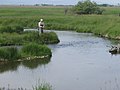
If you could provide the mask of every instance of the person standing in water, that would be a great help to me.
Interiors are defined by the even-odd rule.
[[[42,34],[43,33],[44,25],[45,27],[43,20],[44,19],[40,19],[40,22],[38,24],[38,29],[40,33],[40,29]]]

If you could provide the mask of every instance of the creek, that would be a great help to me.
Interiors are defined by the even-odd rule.
[[[48,45],[52,50],[52,57],[50,61],[44,62],[31,62],[19,63],[15,63],[4,65],[0,65],[0,87],[5,87],[16,88],[20,87],[30,89],[32,89],[32,86],[36,86],[39,82],[46,82],[51,84],[54,90],[119,90],[120,88],[120,55],[111,55],[108,50],[112,44],[110,40],[98,37],[95,36],[90,33],[80,33],[69,31],[55,31],[60,39],[60,43],[56,44]]]

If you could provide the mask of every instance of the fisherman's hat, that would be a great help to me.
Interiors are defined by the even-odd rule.
[[[40,21],[43,21],[43,19],[40,19]]]

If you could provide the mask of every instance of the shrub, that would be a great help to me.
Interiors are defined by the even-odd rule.
[[[77,14],[102,14],[103,10],[100,9],[95,2],[91,2],[90,0],[86,0],[84,1],[80,1],[77,3],[78,4],[73,7],[73,12]]]

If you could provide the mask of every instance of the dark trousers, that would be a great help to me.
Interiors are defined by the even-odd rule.
[[[40,34],[40,30],[42,34],[43,32],[43,28],[39,27],[38,30]]]
[[[43,33],[43,28],[41,28],[41,33]]]

